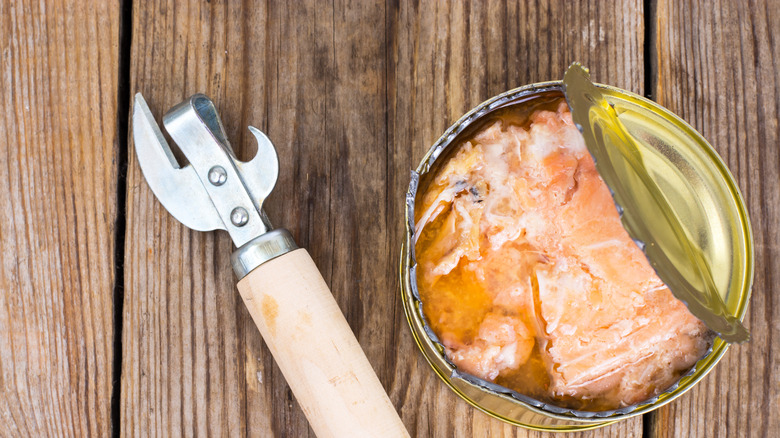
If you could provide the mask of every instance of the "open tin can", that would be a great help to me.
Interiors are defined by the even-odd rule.
[[[429,150],[412,176],[406,199],[406,238],[402,247],[400,268],[402,301],[407,319],[418,347],[439,377],[459,396],[473,406],[489,415],[512,424],[536,430],[555,431],[571,431],[592,429],[651,411],[672,401],[690,389],[709,372],[726,352],[729,344],[716,337],[712,347],[676,384],[654,397],[637,404],[613,410],[596,412],[567,409],[539,401],[510,389],[461,372],[446,358],[444,347],[426,321],[418,290],[414,246],[415,220],[414,211],[419,192],[423,191],[427,175],[433,172],[480,122],[498,110],[516,105],[523,105],[541,97],[563,97],[562,83],[558,81],[527,85],[491,98],[470,111],[450,127]],[[685,223],[690,232],[708,236],[701,248],[714,270],[714,279],[729,312],[742,320],[746,312],[753,276],[753,252],[751,231],[745,205],[732,176],[714,149],[691,127],[677,116],[650,100],[614,87],[598,85],[640,147],[653,157],[653,173],[664,185],[685,187],[688,194],[695,196],[708,213],[705,221]],[[686,202],[685,196],[680,196],[677,202]]]

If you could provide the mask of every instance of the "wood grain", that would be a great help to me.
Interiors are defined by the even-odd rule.
[[[112,392],[114,256],[117,209],[118,142],[117,97],[120,10],[104,1],[91,5],[77,1],[45,1],[37,2],[0,2],[0,139],[0,179],[5,183],[0,193],[0,331],[0,436],[109,436],[111,432],[110,405]]]
[[[391,35],[388,82],[388,179],[387,217],[390,253],[386,263],[392,267],[403,239],[403,194],[408,188],[410,169],[416,167],[429,146],[462,114],[493,95],[518,86],[535,82],[560,79],[570,63],[578,60],[591,66],[594,79],[642,93],[644,88],[642,2],[491,2],[402,2],[388,11],[388,28]],[[400,311],[396,311],[394,330],[398,333],[391,398],[401,402],[402,416],[414,436],[454,437],[487,436],[497,437],[552,436],[506,425],[468,406],[440,382],[417,350]],[[642,436],[642,418],[638,417],[601,429],[572,436]],[[388,281],[390,290],[397,291],[395,272],[388,271],[383,275],[393,275]]]
[[[780,40],[776,25],[780,19],[780,2],[728,1],[712,2],[658,2],[654,46],[657,53],[657,76],[653,92],[658,102],[680,115],[700,132],[717,149],[736,178],[749,209],[755,244],[755,279],[746,322],[752,336],[748,344],[732,347],[713,371],[688,394],[675,403],[658,411],[652,419],[654,436],[763,437],[780,436],[780,323],[780,299],[780,185],[780,129],[778,123],[780,112]]]
[[[594,64],[616,59],[615,68],[594,72],[594,77],[641,93],[644,82],[642,2],[633,1],[606,4],[471,2],[272,2],[249,5],[214,1],[210,2],[147,2],[133,5],[132,89],[143,92],[157,116],[193,92],[205,92],[216,101],[230,138],[244,159],[252,155],[245,128],[250,122],[266,132],[277,146],[281,162],[280,181],[266,208],[274,222],[289,228],[301,246],[308,248],[408,428],[415,436],[539,436],[492,420],[463,403],[438,380],[414,345],[400,307],[396,266],[402,237],[402,196],[408,183],[408,173],[439,134],[463,112],[494,94],[529,82],[559,78],[573,60]],[[130,150],[123,345],[122,432],[129,436],[207,433],[213,435],[304,436],[312,432],[238,297],[227,258],[232,249],[227,234],[190,232],[168,216],[147,188]],[[641,417],[588,435],[593,436],[640,436]]]
[[[172,218],[156,200],[143,179],[131,144],[128,152],[127,233],[125,252],[125,293],[122,341],[121,432],[123,436],[239,436],[243,434],[246,404],[242,364],[252,355],[246,353],[239,327],[241,320],[236,315],[239,303],[228,258],[233,247],[227,235],[189,231]],[[239,8],[228,10],[224,4],[200,2],[133,2],[133,38],[131,50],[131,93],[142,92],[157,117],[196,91],[205,92],[218,102],[231,139],[235,138],[244,94],[236,91],[242,89],[245,68],[240,57],[232,53],[246,28],[242,17],[251,13]]]

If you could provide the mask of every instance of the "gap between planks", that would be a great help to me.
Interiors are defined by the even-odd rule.
[[[652,100],[656,93],[657,79],[657,51],[655,47],[657,8],[656,0],[643,0],[643,11],[644,31],[643,50],[644,72],[644,97]],[[655,420],[655,410],[642,415],[642,438],[650,438],[656,435],[654,428]]]
[[[112,389],[110,403],[111,436],[119,438],[121,429],[121,392],[123,307],[124,297],[124,259],[126,234],[127,186],[127,175],[129,140],[129,121],[131,100],[130,91],[130,72],[132,29],[132,0],[122,0],[120,8],[119,43],[118,51],[117,112],[116,116],[118,151],[116,198],[117,207],[114,234],[114,257],[115,281],[113,293],[114,310],[113,319],[114,331],[112,369]]]

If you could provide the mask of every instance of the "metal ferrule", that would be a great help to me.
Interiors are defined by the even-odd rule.
[[[281,228],[265,233],[251,240],[234,251],[231,256],[231,263],[238,279],[240,280],[253,270],[266,262],[299,248],[288,230]]]

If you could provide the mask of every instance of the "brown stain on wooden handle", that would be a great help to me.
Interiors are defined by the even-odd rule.
[[[276,319],[278,315],[278,304],[276,300],[272,297],[268,295],[264,295],[261,301],[261,313],[272,336],[275,336],[276,324]]]
[[[306,311],[302,311],[298,313],[300,325],[301,324],[307,326],[311,326],[312,324],[312,314]]]

